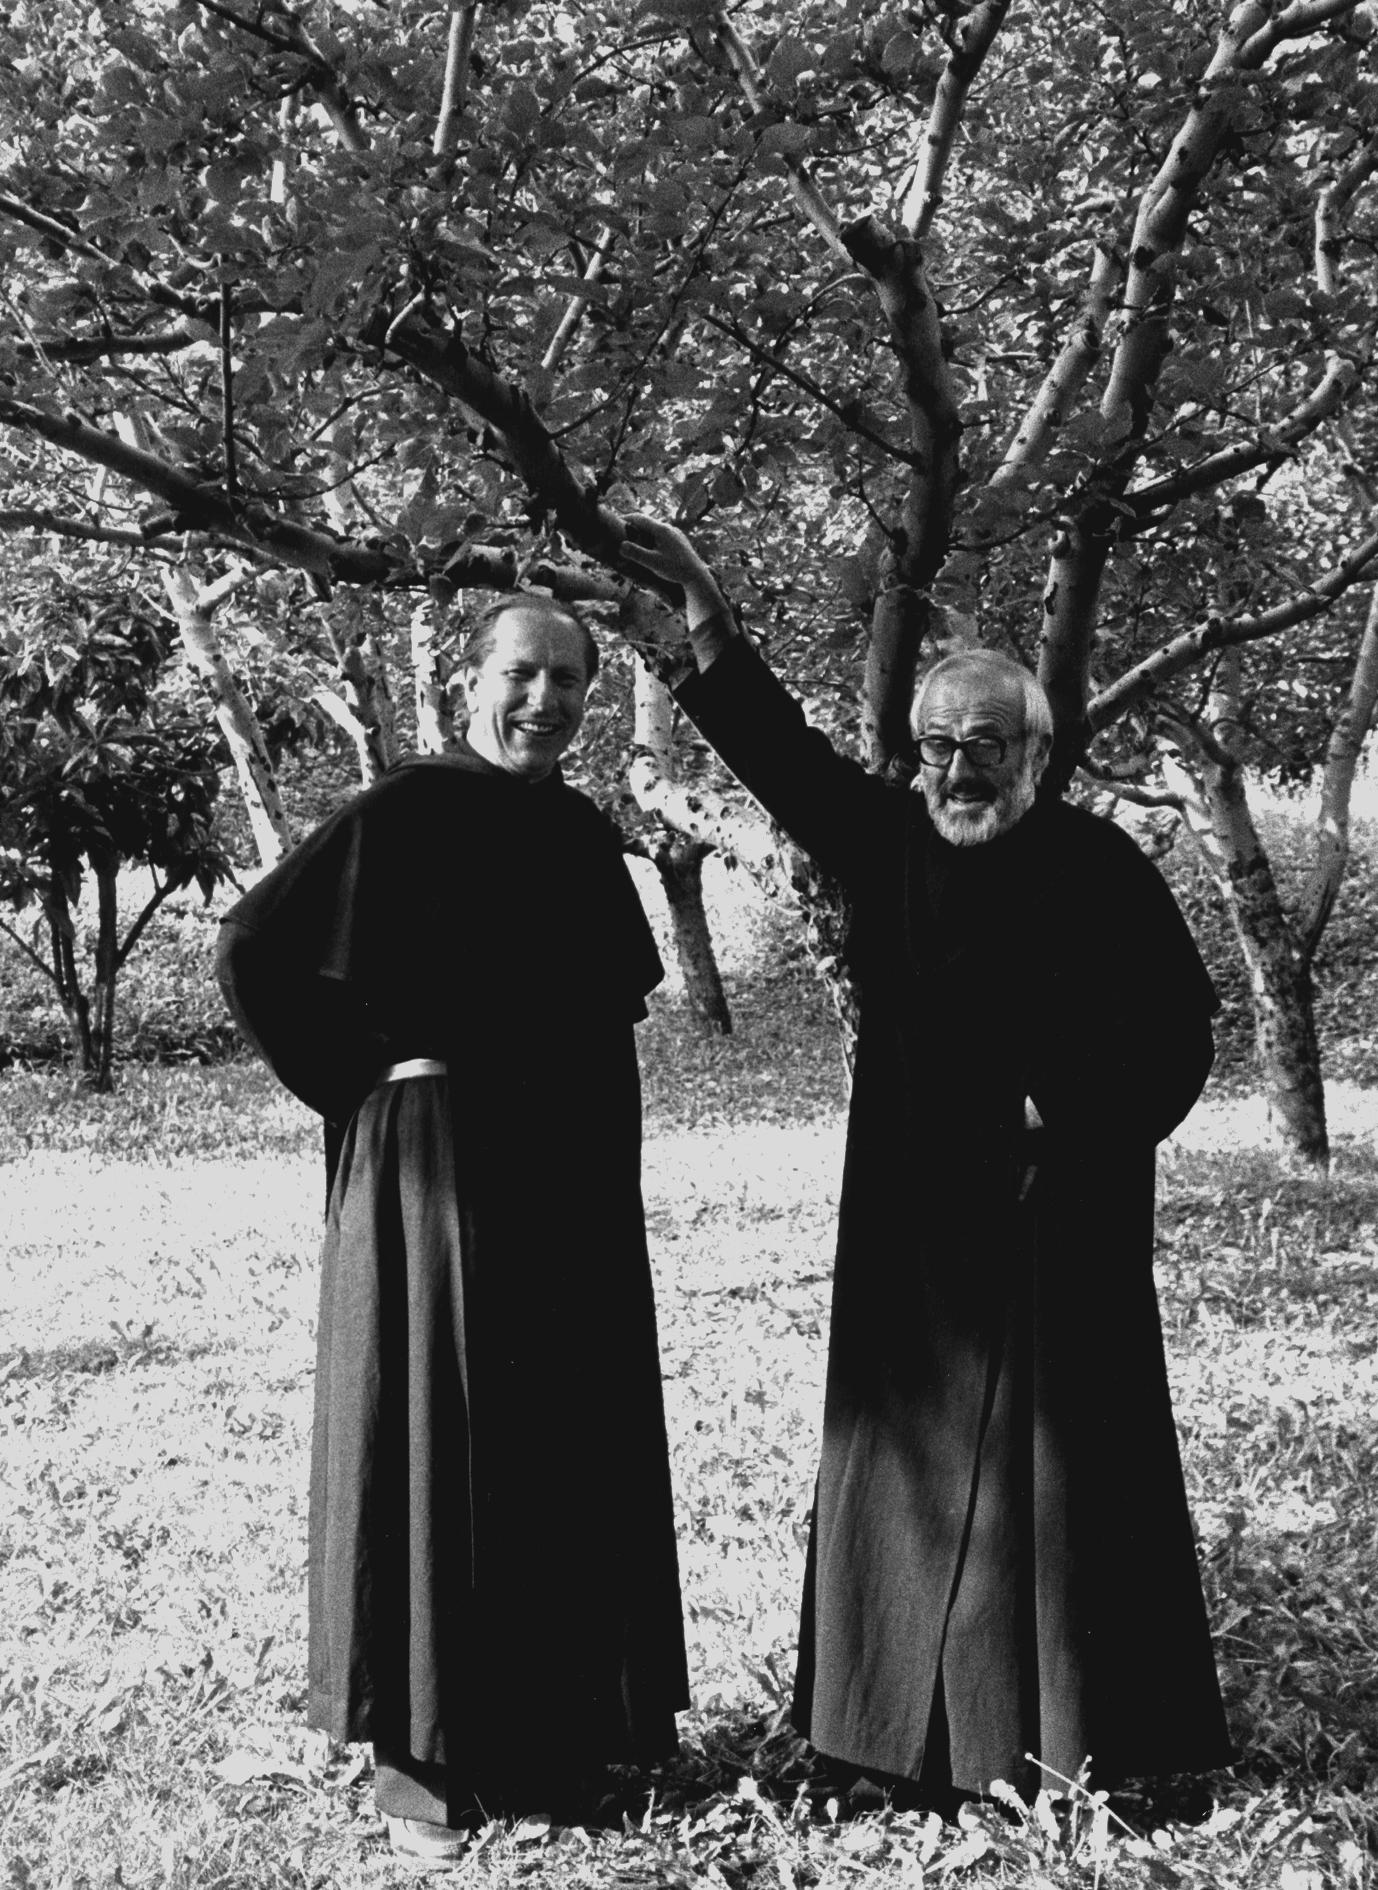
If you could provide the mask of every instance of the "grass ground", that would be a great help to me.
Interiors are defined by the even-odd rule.
[[[838,1817],[806,1789],[799,1749],[783,1725],[820,1403],[833,1214],[841,1146],[840,1084],[825,1021],[802,993],[741,990],[737,1039],[695,1045],[675,999],[661,1003],[648,1029],[647,1205],[656,1267],[694,1694],[679,1764],[628,1787],[631,1815],[617,1829],[490,1825],[460,1871],[475,1886],[876,1890],[931,1884],[1249,1886],[1249,1890],[1330,1890],[1378,1883],[1378,1419],[1378,1095],[1341,1085],[1331,1095],[1338,1158],[1328,1184],[1292,1174],[1263,1145],[1260,1113],[1243,1093],[1203,1105],[1162,1159],[1159,1272],[1184,1452],[1240,1765],[1207,1781],[1056,1814],[1048,1804],[983,1807],[957,1828],[883,1809]],[[60,1077],[12,1071],[0,1079],[3,1522],[0,1526],[0,1863],[13,1890],[258,1890],[258,1886],[380,1887],[404,1882],[373,1811],[365,1751],[334,1747],[303,1728],[304,1504],[319,1194],[312,1122],[257,1070],[127,1068],[119,1097],[71,1100]]]
[[[479,1890],[634,1890],[703,1884],[717,1890],[910,1890],[919,1884],[1358,1890],[1378,1883],[1378,1100],[1378,847],[1371,817],[1357,829],[1355,867],[1326,944],[1321,1005],[1336,1161],[1328,1183],[1293,1173],[1267,1148],[1261,1108],[1248,1091],[1247,1001],[1221,921],[1184,858],[1168,865],[1224,996],[1222,1080],[1161,1159],[1158,1270],[1184,1454],[1222,1672],[1241,1760],[1231,1773],[1056,1815],[1048,1805],[984,1807],[957,1829],[883,1810],[838,1816],[813,1792],[784,1718],[819,1412],[843,1097],[833,1033],[808,976],[763,981],[759,966],[798,958],[788,933],[718,884],[711,911],[738,1018],[735,1037],[704,1043],[690,1029],[673,982],[641,1033],[648,1109],[647,1201],[656,1267],[694,1691],[680,1762],[655,1779],[627,1781],[632,1817],[615,1830],[490,1826],[460,1873]],[[112,1098],[76,1097],[49,1059],[62,1031],[38,984],[0,947],[0,1063],[19,1057],[0,1077],[0,1876],[7,1890],[380,1889],[403,1881],[373,1811],[366,1752],[334,1748],[303,1728],[304,1511],[319,1190],[313,1124],[252,1065],[194,1062],[222,1053],[228,1032],[207,976],[214,918],[188,906],[169,915],[123,985],[121,1090]],[[1267,813],[1285,880],[1299,882],[1306,848],[1292,809]]]

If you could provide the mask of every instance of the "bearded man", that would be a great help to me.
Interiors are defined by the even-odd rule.
[[[1212,1062],[1214,991],[1185,925],[1158,872],[1114,824],[1036,792],[1052,746],[1049,704],[1031,674],[990,651],[950,657],[928,672],[912,708],[919,767],[910,792],[835,754],[739,634],[711,572],[679,531],[633,519],[624,555],[630,567],[683,590],[697,669],[677,698],[745,787],[851,896],[847,957],[860,994],[860,1022],[839,1218],[822,1450],[806,1567],[794,1720],[818,1752],[914,1801],[944,1804],[1004,1779],[1024,1789],[1210,1768],[1230,1761],[1172,1415],[1152,1272],[1154,1148],[1195,1102]]]

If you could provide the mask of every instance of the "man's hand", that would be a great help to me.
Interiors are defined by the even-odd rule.
[[[620,553],[624,564],[664,585],[676,586],[683,591],[686,620],[699,666],[704,667],[736,631],[732,614],[712,572],[683,532],[675,527],[643,515],[631,515],[626,521],[626,533]]]
[[[1040,1112],[1030,1096],[1025,1098],[1025,1133],[1024,1140],[1028,1157],[1025,1162],[1017,1199],[1020,1204],[1026,1201],[1037,1179],[1038,1163],[1036,1157],[1040,1147],[1044,1125]]]

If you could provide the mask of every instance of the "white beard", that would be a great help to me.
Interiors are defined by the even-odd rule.
[[[1031,759],[1027,758],[1020,774],[1004,793],[993,800],[979,803],[958,803],[941,799],[941,785],[935,793],[930,793],[925,785],[923,790],[934,828],[942,839],[952,845],[962,847],[984,844],[1010,830],[1033,806],[1036,796],[1038,775]]]

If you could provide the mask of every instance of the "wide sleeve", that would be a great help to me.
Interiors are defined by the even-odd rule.
[[[1071,1137],[1088,1149],[1099,1143],[1156,1145],[1182,1121],[1201,1093],[1214,1059],[1212,1019],[1219,1002],[1192,936],[1164,880],[1131,839],[1105,822],[1095,824],[1105,830],[1075,866],[1075,890],[1066,902],[1068,949],[1052,980],[1050,1002],[1033,999],[1041,1014],[1029,1092],[1051,1136]]]
[[[244,1037],[288,1089],[329,1121],[345,1121],[372,1084],[387,1055],[390,1033],[376,1011],[380,979],[375,968],[381,915],[396,909],[396,853],[374,829],[379,825],[369,803],[357,803],[321,827],[232,907],[221,925],[216,972],[229,1007]]]
[[[877,833],[877,814],[895,792],[858,764],[839,755],[821,732],[809,726],[799,706],[774,677],[746,638],[734,638],[706,669],[688,678],[675,691],[677,701],[747,791],[824,870],[845,884],[855,880]]]
[[[385,1033],[374,1025],[366,997],[354,986],[277,951],[273,942],[229,918],[221,926],[217,949],[217,975],[224,996],[241,1034],[284,1086],[328,1121],[345,1122],[371,1086],[387,1056]]]

